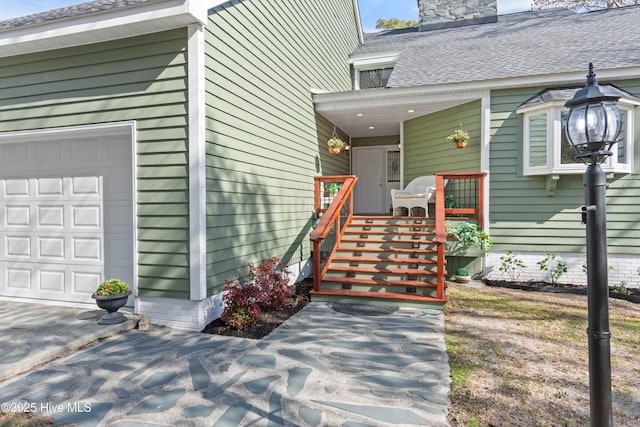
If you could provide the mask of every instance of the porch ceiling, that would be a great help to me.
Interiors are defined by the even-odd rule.
[[[351,137],[370,137],[394,135],[399,135],[401,122],[426,115],[474,100],[480,99],[483,94],[475,91],[470,91],[462,93],[418,94],[407,93],[390,89],[373,89],[369,90],[335,93],[320,93],[313,96],[316,111]]]

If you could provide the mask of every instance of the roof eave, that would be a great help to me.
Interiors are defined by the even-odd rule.
[[[210,1],[202,0],[168,0],[166,1],[142,3],[132,7],[111,9],[106,11],[69,17],[10,29],[0,32],[0,57],[5,57],[89,44],[141,35],[183,27],[193,24],[206,24],[208,17],[208,9],[225,2],[221,0]]]
[[[543,75],[523,76],[508,78],[483,80],[464,82],[457,82],[412,86],[365,90],[358,90],[342,92],[318,93],[313,95],[313,101],[318,105],[328,103],[332,104],[351,101],[374,102],[393,97],[431,95],[477,91],[495,90],[552,85],[584,84],[586,75],[584,71]],[[600,81],[609,81],[636,78],[640,75],[640,66],[614,69],[598,69],[598,77]]]

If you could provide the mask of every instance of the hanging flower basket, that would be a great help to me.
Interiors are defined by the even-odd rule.
[[[447,140],[454,143],[455,148],[465,148],[468,143],[470,139],[470,136],[466,130],[460,129],[456,129],[453,134],[447,136]]]
[[[327,141],[328,149],[331,154],[338,154],[344,150],[347,150],[348,144],[344,141],[338,136],[336,128],[334,126],[331,138]]]
[[[464,148],[467,146],[468,142],[469,141],[461,140],[455,140],[454,143],[455,147],[458,148]]]
[[[328,150],[331,154],[338,154],[343,150],[340,147],[336,146],[334,147],[330,146],[329,145]]]

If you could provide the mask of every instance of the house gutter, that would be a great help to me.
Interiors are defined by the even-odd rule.
[[[314,94],[312,98],[318,112],[327,111],[333,108],[334,104],[349,103],[361,104],[370,106],[377,103],[382,104],[387,100],[404,98],[423,97],[441,97],[448,94],[464,94],[464,98],[470,98],[488,90],[496,90],[516,88],[555,85],[584,84],[585,74],[583,70],[575,72],[533,76],[522,76],[518,77],[438,84],[406,87],[398,87]],[[636,79],[640,74],[640,66],[615,69],[606,69],[598,70],[599,81],[609,81],[631,79]],[[475,96],[476,100],[482,96]]]
[[[126,7],[117,7],[100,11],[87,12],[74,15],[72,10],[69,15],[54,19],[46,19],[48,11],[33,16],[33,24],[25,17],[24,22],[0,31],[0,57],[6,57],[102,42],[106,41],[126,38],[184,27],[194,24],[205,25],[208,19],[208,9],[224,3],[224,0],[207,1],[203,0],[162,0],[146,2]]]

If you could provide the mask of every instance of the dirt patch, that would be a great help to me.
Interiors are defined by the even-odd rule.
[[[202,332],[210,334],[238,337],[253,339],[260,339],[267,335],[307,305],[310,301],[309,293],[313,288],[313,282],[310,280],[305,280],[296,284],[293,293],[287,306],[282,310],[275,311],[271,310],[261,312],[256,325],[252,326],[240,331],[230,326],[225,325],[221,319],[216,319],[205,327]]]
[[[61,424],[56,422],[54,418],[47,416],[38,416],[33,413],[22,413],[18,412],[14,413],[10,413],[0,412],[0,426],[5,427],[74,427],[77,425],[71,424]]]
[[[453,285],[448,288],[449,301],[445,313],[446,338],[452,372],[451,408],[449,419],[452,426],[579,426],[589,425],[589,383],[587,325],[587,296],[566,291],[534,292],[532,287],[526,290],[489,286],[479,289]],[[614,425],[625,426],[639,426],[640,422],[640,313],[638,305],[620,299],[609,299],[610,311],[612,382]]]

